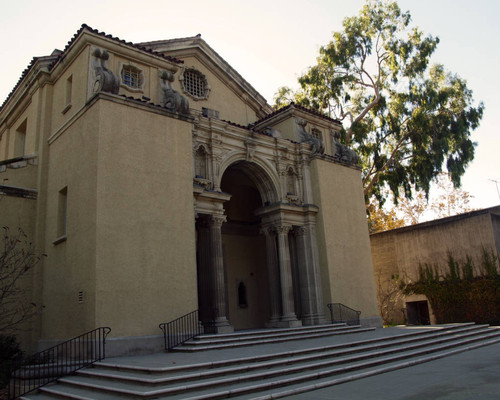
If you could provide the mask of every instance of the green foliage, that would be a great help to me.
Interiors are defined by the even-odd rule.
[[[366,196],[375,195],[380,202],[385,198],[382,189],[388,186],[397,199],[400,191],[410,199],[414,190],[429,191],[431,181],[446,167],[452,181],[457,187],[467,166],[474,157],[474,144],[470,138],[471,132],[478,127],[483,113],[483,105],[474,106],[473,96],[465,80],[447,70],[441,65],[430,66],[430,59],[439,42],[438,38],[427,36],[418,28],[410,26],[411,17],[409,12],[402,12],[395,1],[366,1],[358,16],[344,18],[342,31],[333,33],[333,40],[321,48],[317,63],[298,79],[302,89],[295,94],[288,88],[281,88],[276,97],[276,106],[291,100],[323,112],[345,122],[345,131],[342,136],[344,143],[355,148],[360,155]]]
[[[497,269],[498,260],[492,250],[489,251],[483,247],[482,252],[481,274],[488,277],[493,279],[498,276]]]
[[[12,364],[19,361],[23,358],[23,353],[20,348],[19,344],[14,336],[10,335],[0,335],[0,388],[4,388],[8,383],[12,370]]]
[[[500,276],[498,272],[498,261],[493,250],[489,251],[483,248],[482,261],[478,269],[476,269],[471,257],[467,256],[464,263],[460,264],[451,253],[448,253],[447,270],[443,275],[439,275],[439,266],[424,265],[419,268],[419,279],[413,283],[404,283],[400,286],[404,294],[424,294],[431,304],[437,323],[464,322],[473,321],[479,323],[500,324]]]

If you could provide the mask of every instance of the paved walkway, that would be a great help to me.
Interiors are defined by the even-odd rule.
[[[496,344],[415,366],[327,388],[288,397],[288,399],[307,400],[339,399],[346,400],[421,400],[443,399],[450,400],[491,399],[500,400],[500,344]],[[111,363],[149,367],[165,367],[188,364],[211,362],[219,360],[249,357],[262,354],[279,353],[309,347],[319,347],[339,343],[353,342],[372,338],[401,335],[413,331],[436,329],[436,327],[393,327],[367,332],[307,340],[220,350],[216,350],[191,353],[160,353],[144,356],[119,357],[106,359],[105,363]]]
[[[335,386],[298,395],[286,397],[291,400],[322,400],[326,399],[359,400],[432,400],[436,399],[445,400],[500,400],[500,344],[495,344],[423,364]]]

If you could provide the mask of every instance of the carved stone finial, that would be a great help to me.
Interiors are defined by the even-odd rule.
[[[180,114],[189,115],[189,103],[187,99],[172,88],[172,83],[174,80],[174,73],[165,70],[160,72],[160,104],[164,107],[173,112],[176,112]]]
[[[306,143],[312,145],[312,154],[323,154],[325,149],[323,144],[321,140],[313,136],[311,133],[307,132],[306,127],[307,123],[304,119],[298,118],[296,121],[298,128],[298,139],[299,143]]]
[[[359,156],[355,151],[340,143],[339,138],[340,140],[340,132],[335,130],[332,134],[332,146],[333,150],[332,150],[334,158],[350,163],[354,164],[358,164],[359,160]]]
[[[268,126],[264,129],[263,133],[268,136],[275,138],[282,138],[281,131],[270,126]]]
[[[109,54],[106,50],[102,50],[98,48],[93,51],[94,61],[93,65],[96,77],[93,86],[93,92],[96,93],[101,91],[116,94],[118,94],[119,90],[120,82],[119,78],[108,69],[106,63],[109,58]]]

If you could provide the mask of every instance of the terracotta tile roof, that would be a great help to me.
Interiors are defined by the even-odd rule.
[[[279,109],[275,111],[263,118],[255,122],[253,125],[257,125],[269,119],[290,109],[291,108],[295,108],[322,118],[340,125],[343,124],[339,120],[331,118],[315,110],[291,102],[290,104]]]
[[[25,68],[17,82],[0,107],[0,111],[2,110],[4,106],[13,94],[14,92],[21,83],[21,82],[28,73],[30,69],[31,69],[38,59],[40,57],[33,57],[31,61],[27,67]]]
[[[144,46],[135,44],[110,35],[92,28],[86,24],[82,24],[80,28],[67,43],[63,51],[51,56],[41,57],[34,57],[26,68],[22,73],[18,81],[0,107],[0,112],[10,98],[34,65],[35,65],[38,60],[54,58],[54,60],[48,65],[48,70],[51,71],[56,64],[65,57],[68,50],[80,35],[85,31],[87,31],[97,35],[129,46],[167,60],[179,64],[183,64],[183,61],[170,56],[166,56]]]

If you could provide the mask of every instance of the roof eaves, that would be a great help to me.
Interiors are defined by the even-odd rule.
[[[92,28],[84,23],[67,43],[63,51],[55,55],[51,56],[34,57],[22,73],[18,81],[0,107],[0,112],[12,96],[23,80],[36,63],[39,60],[54,57],[54,60],[48,66],[48,70],[51,71],[57,63],[65,57],[67,52],[81,34],[86,31],[104,38],[106,38],[134,48],[138,50],[142,51],[178,64],[183,64],[183,61],[171,56],[166,56],[144,46],[132,43],[97,30]]]
[[[259,125],[267,120],[272,118],[293,108],[300,110],[324,119],[339,125],[342,125],[341,121],[334,119],[323,114],[315,110],[291,102],[291,103],[275,111],[261,119],[255,122],[254,125]]]

